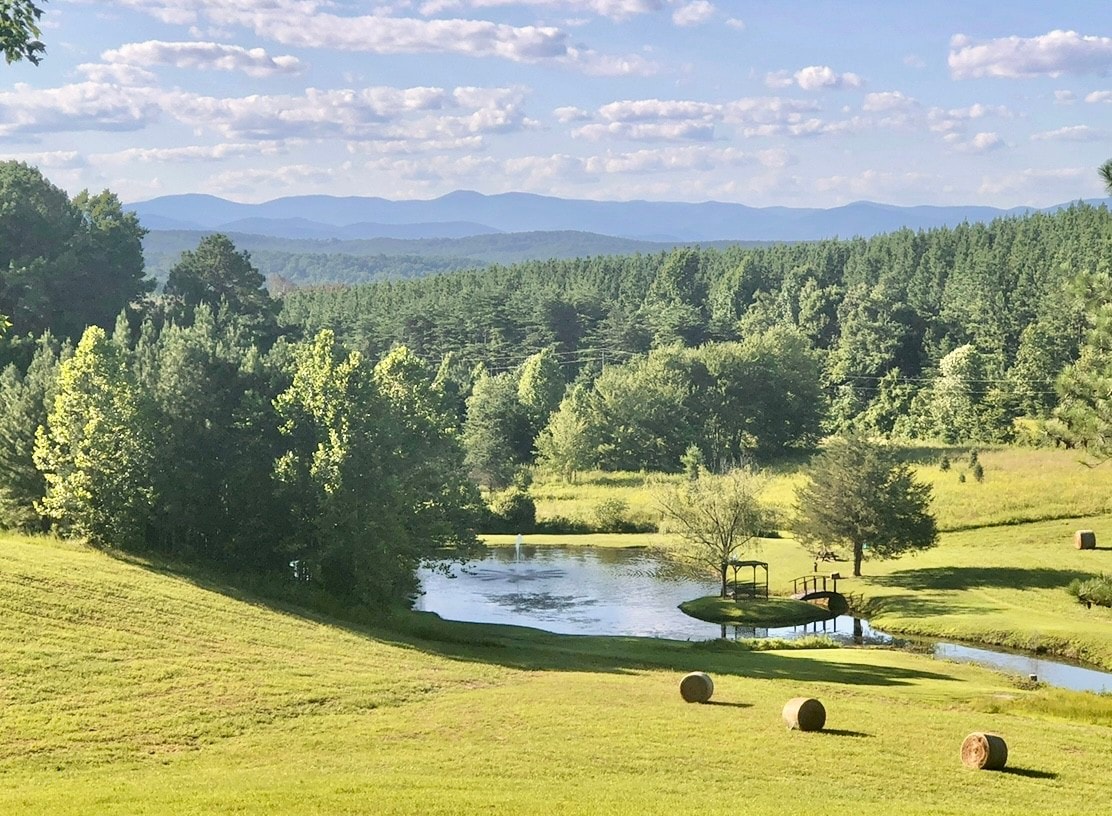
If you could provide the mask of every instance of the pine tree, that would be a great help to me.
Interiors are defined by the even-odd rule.
[[[848,550],[854,560],[853,575],[860,576],[862,561],[868,558],[888,559],[908,551],[929,548],[937,542],[936,521],[930,512],[931,490],[928,485],[918,482],[907,465],[896,460],[891,451],[860,436],[851,436],[834,440],[812,463],[806,484],[797,490],[795,533],[798,539],[817,556],[836,548]]]

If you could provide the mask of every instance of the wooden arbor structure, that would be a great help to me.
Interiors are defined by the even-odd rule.
[[[753,598],[762,597],[769,598],[768,583],[768,566],[766,562],[751,560],[731,560],[727,561],[726,565],[733,569],[732,593],[735,600],[745,597]],[[752,569],[751,579],[747,581],[738,581],[738,571],[746,568]],[[757,570],[763,569],[763,581],[758,581]]]

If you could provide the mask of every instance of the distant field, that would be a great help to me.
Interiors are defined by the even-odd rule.
[[[911,461],[919,477],[933,486],[933,508],[941,530],[960,530],[986,526],[1099,515],[1112,512],[1112,464],[1094,468],[1083,465],[1077,452],[1053,449],[1010,448],[980,451],[978,456],[984,471],[984,482],[976,482],[968,465],[968,448],[906,448],[903,455]],[[573,485],[557,479],[540,479],[531,487],[540,519],[560,517],[590,523],[600,502],[615,499],[627,502],[632,521],[645,522],[657,520],[653,497],[655,482],[674,483],[683,478],[677,474],[615,473],[594,472],[582,474]],[[787,527],[795,504],[795,489],[804,481],[800,466],[771,470],[765,500],[777,511],[782,526]],[[948,471],[941,470],[937,462],[946,453],[953,463]]]
[[[9,536],[0,540],[0,650],[0,813],[25,814],[549,814],[806,813],[855,814],[962,814],[1090,813],[1106,795],[1112,698],[1021,689],[989,671],[900,652],[850,649],[750,652],[735,644],[704,645],[643,639],[563,637],[523,629],[444,623],[416,614],[381,630],[346,626],[153,568],[119,561],[77,545]],[[973,729],[1001,732],[1010,744],[1009,773],[971,772],[958,762],[960,740]],[[779,713],[788,697],[818,696],[828,709],[827,732],[807,735],[786,730]],[[717,705],[689,706],[678,697],[678,678],[692,668],[712,672]]]

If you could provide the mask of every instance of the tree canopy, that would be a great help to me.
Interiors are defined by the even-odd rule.
[[[816,458],[809,471],[807,482],[796,491],[796,519],[793,529],[798,539],[819,558],[839,548],[848,551],[853,561],[853,576],[860,576],[862,561],[868,558],[886,559],[933,546],[937,541],[936,522],[930,511],[931,491],[930,486],[917,481],[908,465],[897,460],[890,449],[858,435],[834,439]]]
[[[0,48],[3,52],[7,63],[26,60],[37,66],[45,54],[45,44],[38,38],[42,35],[39,24],[43,11],[37,5],[29,0],[0,0]]]

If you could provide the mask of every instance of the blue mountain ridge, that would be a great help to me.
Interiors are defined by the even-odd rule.
[[[981,206],[898,206],[862,201],[834,208],[749,207],[741,204],[718,202],[596,201],[517,193],[487,195],[471,191],[457,191],[434,199],[394,201],[379,197],[310,195],[285,197],[255,204],[235,202],[209,195],[193,194],[166,196],[126,205],[137,213],[142,224],[152,230],[220,230],[288,238],[338,239],[377,238],[456,238],[504,232],[579,231],[637,240],[672,241],[789,241],[873,235],[905,228],[919,230],[1025,214],[1037,210],[1026,206],[1004,209]],[[1040,210],[1053,211],[1069,204],[1062,204]]]

